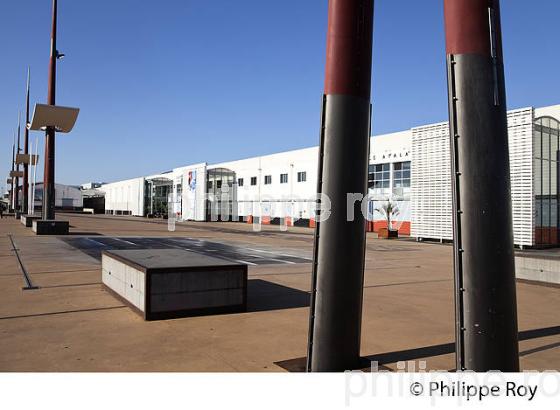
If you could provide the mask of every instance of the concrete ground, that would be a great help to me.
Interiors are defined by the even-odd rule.
[[[165,222],[126,217],[91,216],[66,214],[57,216],[71,221],[71,235],[63,238],[38,237],[12,218],[0,220],[0,371],[242,371],[247,372],[301,370],[306,352],[311,262],[313,237],[310,228],[290,228],[289,232],[280,232],[278,227],[267,227],[261,232],[253,232],[251,225],[224,223],[195,223],[177,224],[176,231],[170,233]],[[367,244],[362,339],[362,355],[395,370],[397,361],[425,361],[428,369],[454,369],[452,248],[447,245],[414,242],[410,240],[384,241],[369,235]],[[248,313],[188,318],[148,323],[102,288],[99,254],[104,249],[141,249],[148,247],[181,247],[249,262]],[[560,370],[560,288],[518,282],[518,299],[521,363],[524,370]],[[21,290],[26,285],[11,238],[36,290]]]

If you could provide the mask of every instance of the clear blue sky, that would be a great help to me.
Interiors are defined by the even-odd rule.
[[[57,104],[82,108],[74,133],[57,137],[57,181],[64,183],[117,180],[167,170],[178,166],[205,161],[212,163],[316,145],[318,141],[320,102],[323,87],[327,10],[327,0],[212,0],[99,0],[91,1],[59,0],[59,49],[68,56],[59,65]],[[446,82],[442,0],[376,0],[373,94],[374,114],[373,123],[374,135],[447,119]],[[502,0],[502,8],[509,108],[560,104],[560,62],[558,21],[560,4],[557,0]],[[23,109],[27,65],[32,68],[32,102],[46,102],[50,25],[50,0],[1,1],[0,44],[4,55],[0,67],[0,171],[2,188],[10,166],[12,133],[16,125],[18,109]],[[32,132],[33,141],[37,136],[42,143],[45,135]]]

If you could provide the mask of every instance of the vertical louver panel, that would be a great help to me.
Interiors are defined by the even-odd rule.
[[[412,129],[412,214],[411,235],[416,238],[447,240],[453,240],[452,219],[452,210],[449,127],[447,123],[441,123]],[[511,172],[514,239],[516,246],[533,246],[533,183],[532,160],[533,108],[508,111],[508,120]]]

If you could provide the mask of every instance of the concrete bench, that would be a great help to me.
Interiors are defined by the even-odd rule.
[[[40,215],[21,215],[21,223],[26,227],[32,227],[33,223],[33,221],[42,219]]]
[[[515,258],[516,268],[516,278],[526,280],[533,282],[538,282],[555,285],[560,285],[560,257],[548,257],[540,255],[536,252],[538,254],[533,257],[528,255],[532,253],[521,254]],[[540,253],[547,253],[544,251]]]
[[[213,314],[245,312],[247,304],[247,265],[241,264],[178,249],[146,249],[144,250],[118,250],[104,251],[102,255],[102,282],[110,291],[143,316],[146,321]]]
[[[39,219],[32,221],[32,230],[38,235],[69,235],[69,221],[53,220],[45,220]]]

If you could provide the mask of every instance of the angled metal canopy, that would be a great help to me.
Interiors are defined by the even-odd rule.
[[[15,159],[16,164],[33,165],[31,166],[37,165],[39,159],[39,155],[23,154],[17,154],[16,157],[16,161]]]
[[[17,154],[16,157],[16,164],[29,164],[30,162],[30,155],[26,154]]]
[[[67,133],[71,132],[76,122],[79,112],[79,108],[64,107],[44,104],[36,104],[34,110],[32,121],[28,126],[29,129],[35,131],[42,131],[52,127],[57,131],[55,132]]]

